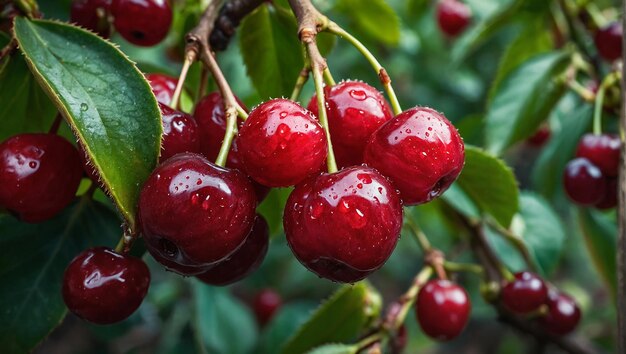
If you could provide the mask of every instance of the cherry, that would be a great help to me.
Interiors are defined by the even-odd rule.
[[[425,203],[441,195],[456,179],[464,166],[464,143],[454,126],[441,114],[429,108],[415,107],[403,112],[379,128],[372,136],[365,150],[365,162],[390,178],[399,190],[405,205],[415,205]]]
[[[600,56],[607,61],[611,62],[620,58],[622,54],[622,41],[623,31],[622,24],[616,21],[611,23],[607,26],[597,31],[594,36],[594,41]]]
[[[104,38],[109,38],[111,28],[108,18],[111,4],[111,0],[74,0],[71,5],[70,16],[70,20],[78,25],[90,30],[98,34]]]
[[[586,158],[599,168],[604,176],[613,177],[618,176],[621,142],[619,136],[615,134],[585,134],[579,142],[576,153],[576,157],[581,157]]]
[[[602,199],[594,206],[597,208],[602,210],[607,209],[611,209],[616,207],[618,203],[618,180],[615,176],[615,178],[606,178],[607,184],[606,192]]]
[[[450,37],[456,37],[464,32],[464,31],[470,23],[472,15],[471,9],[467,5],[460,1],[456,0],[440,0],[436,9],[437,22],[440,29],[443,33]]]
[[[393,114],[388,103],[379,91],[366,83],[354,81],[344,81],[334,86],[325,88],[326,108],[333,146],[339,168],[363,163],[363,153],[366,144],[371,135],[384,123],[392,118]],[[315,94],[309,103],[307,108],[316,116],[318,116],[317,96]]]
[[[176,154],[184,152],[199,152],[200,148],[199,134],[196,121],[192,116],[180,111],[175,110],[164,104],[159,102],[158,104],[161,112],[163,129],[163,134],[161,154],[160,160],[162,161]]]
[[[392,184],[374,169],[362,166],[344,168],[339,172],[312,177],[296,187],[290,196],[286,204],[283,221],[288,244],[299,261],[318,276],[339,282],[355,282],[364,278],[382,266],[392,253],[398,240],[402,224],[402,205],[398,194]]]
[[[75,147],[63,138],[53,134],[21,134],[12,137],[0,144],[0,205],[15,214],[23,221],[31,223],[37,223],[53,217],[68,205],[73,200],[83,173],[79,155]]]
[[[234,283],[242,279],[257,269],[261,264],[268,250],[269,238],[269,227],[263,216],[257,215],[255,222],[252,229],[246,238],[242,246],[226,260],[222,261],[204,273],[197,276],[200,280],[211,285],[217,285],[222,286]]]
[[[69,264],[64,274],[62,290],[63,298],[69,310],[82,319],[98,324],[110,324],[124,320],[137,310],[147,293],[150,281],[150,274],[146,265],[141,259],[117,253],[109,248],[97,247],[85,251],[80,254]]]
[[[467,324],[471,308],[471,304],[467,292],[462,287],[447,280],[438,279],[430,281],[419,291],[416,302],[416,315],[419,323],[423,331],[429,336],[437,340],[447,341],[457,337],[463,330]]]
[[[145,241],[152,252],[180,265],[196,267],[212,265],[225,259],[232,254],[241,246],[252,227],[255,215],[256,200],[251,184],[242,173],[215,165],[199,154],[184,153],[173,156],[157,167],[145,183],[140,195],[138,212]]]
[[[408,331],[405,325],[403,323],[398,329],[395,335],[390,342],[391,353],[403,353],[408,343]]]
[[[147,74],[146,78],[150,85],[153,92],[156,97],[157,101],[165,105],[170,105],[173,96],[177,85],[178,80],[170,76],[162,74]]]
[[[547,288],[543,280],[537,275],[533,273],[525,271],[521,272],[515,274],[515,279],[504,286],[502,290],[501,299],[504,306],[512,312],[519,314],[527,314],[537,310],[547,300],[548,292]]]
[[[566,165],[563,178],[563,182],[566,193],[572,201],[580,205],[593,205],[599,202],[605,196],[607,188],[607,183],[606,179],[598,167],[585,158],[575,158]]]
[[[325,134],[322,128],[310,113],[295,102],[285,99],[274,99],[263,103],[253,109],[239,132],[239,152],[246,171],[255,181],[270,187],[284,187],[297,184],[312,174],[319,171],[327,155],[327,148]]]
[[[114,26],[121,36],[131,43],[140,46],[152,46],[162,41],[166,36],[169,31],[173,16],[169,1],[163,0],[113,0],[111,11],[114,18]]]
[[[548,312],[544,317],[540,318],[539,323],[549,332],[556,335],[564,335],[569,333],[574,330],[580,320],[581,314],[576,302],[568,295],[552,289],[548,293],[548,299],[546,303],[548,307]]]
[[[153,247],[149,244],[146,244],[146,248],[154,259],[159,263],[164,266],[166,270],[185,276],[193,276],[205,273],[208,267],[195,264],[190,264],[193,262],[189,261],[187,265],[180,264],[175,261],[173,261],[166,257],[161,255],[161,251],[158,249]]]
[[[536,132],[526,140],[529,145],[536,147],[540,147],[544,145],[549,139],[551,136],[551,131],[549,126],[547,125],[543,125],[538,128]]]
[[[266,325],[273,316],[282,305],[282,298],[278,293],[271,289],[263,289],[254,297],[253,304],[253,308],[257,318],[258,322],[262,325]]]

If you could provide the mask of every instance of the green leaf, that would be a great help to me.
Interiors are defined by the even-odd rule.
[[[202,340],[210,352],[236,354],[250,353],[256,341],[258,335],[254,317],[248,308],[234,297],[224,288],[212,287],[194,279],[192,284],[196,314],[196,328]]]
[[[336,5],[337,10],[349,16],[353,22],[356,29],[375,40],[388,45],[398,45],[400,38],[400,21],[393,9],[385,0],[368,0],[366,7],[361,0],[339,0]]]
[[[543,120],[548,117],[553,107],[565,92],[565,86],[558,76],[563,73],[570,61],[569,53],[555,52],[534,57],[512,72],[503,80],[488,108],[485,129],[487,150],[492,153],[499,154],[513,144],[528,137],[534,133]]]
[[[587,208],[579,208],[578,219],[584,235],[584,239],[589,253],[596,269],[602,277],[606,284],[610,290],[612,295],[615,296],[617,291],[617,270],[615,252],[617,245],[617,236],[618,232],[616,223],[604,214],[600,212]]]
[[[247,73],[262,98],[288,96],[292,90],[303,66],[302,47],[298,39],[296,22],[292,15],[281,8],[275,8],[267,4],[263,4],[243,20],[240,31],[240,46]]]
[[[359,351],[359,347],[357,345],[337,344],[327,344],[316,348],[306,353],[309,354],[355,354]]]
[[[593,113],[593,107],[587,103],[582,101],[574,94],[565,97],[557,107],[554,113],[555,117],[559,124],[559,130],[552,130],[552,135],[546,146],[544,146],[534,166],[532,176],[533,188],[545,197],[552,200],[562,192],[562,176],[566,165],[573,156],[580,137],[588,130],[591,124]]]
[[[545,29],[545,18],[539,17],[529,22],[520,34],[508,47],[501,58],[496,76],[491,86],[488,99],[491,100],[497,91],[505,77],[522,64],[533,56],[550,51],[554,47],[553,39],[550,32]]]
[[[508,227],[514,215],[518,209],[518,204],[519,192],[516,179],[510,168],[501,160],[489,154],[478,148],[470,146],[466,146],[465,157],[465,166],[457,182],[457,183],[482,211],[491,215],[503,226]]]
[[[329,343],[351,341],[380,313],[381,302],[380,295],[369,285],[365,282],[360,282],[354,285],[346,285],[341,287],[333,296],[323,303],[288,341],[282,348],[281,353],[288,354],[299,354],[304,353],[322,344]]]
[[[303,323],[307,320],[311,312],[317,307],[317,303],[306,301],[294,301],[286,304],[280,307],[277,313],[272,318],[262,332],[258,347],[256,351],[263,354],[275,354],[276,348],[280,348],[299,327]]]
[[[69,124],[89,155],[95,167],[99,170],[103,183],[131,228],[134,227],[136,204],[141,186],[156,165],[159,156],[162,131],[160,112],[149,85],[135,65],[114,46],[91,33],[77,27],[57,22],[16,18],[14,28],[16,38],[32,72]]]
[[[23,223],[8,215],[0,215],[0,281],[6,285],[0,293],[0,340],[3,344],[3,351],[7,353],[29,352],[53,330],[63,319],[67,311],[61,296],[61,288],[63,272],[72,259],[85,249],[95,246],[113,246],[121,233],[119,226],[120,221],[112,210],[87,198],[82,199],[66,209],[55,218],[40,224],[29,224]]]

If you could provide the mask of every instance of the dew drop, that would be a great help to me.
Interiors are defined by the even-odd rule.
[[[29,167],[33,169],[37,168],[37,162],[33,161],[32,161],[30,162],[29,163]]]
[[[85,111],[87,111],[89,107],[88,106],[86,103],[81,103],[80,108],[80,110],[84,112]]]
[[[367,97],[367,94],[362,90],[351,90],[349,93],[350,96],[355,99],[360,101],[364,101]]]

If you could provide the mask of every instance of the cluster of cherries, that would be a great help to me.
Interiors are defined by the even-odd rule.
[[[173,13],[168,0],[74,0],[71,5],[70,20],[75,23],[98,34],[104,38],[109,38],[113,28],[125,39],[131,43],[140,46],[152,46],[160,42],[166,37],[172,22]]]
[[[582,206],[591,206],[601,209],[607,209],[614,208],[617,204],[617,180],[619,165],[621,142],[619,136],[612,134],[585,134],[579,142],[576,152],[576,157],[567,164],[563,176],[563,182],[566,193],[572,201]]]

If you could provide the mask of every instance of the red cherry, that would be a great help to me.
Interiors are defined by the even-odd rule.
[[[416,313],[418,321],[425,334],[437,340],[445,341],[450,340],[458,336],[463,330],[467,324],[471,308],[471,304],[467,292],[462,287],[447,280],[439,280],[430,280],[418,293],[416,304]]]
[[[607,188],[607,180],[598,167],[585,158],[577,158],[572,160],[566,165],[563,178],[563,182],[566,193],[571,200],[580,205],[593,205],[598,203],[605,196]]]
[[[621,58],[622,52],[622,42],[623,30],[621,22],[616,21],[603,28],[598,30],[594,36],[594,42],[601,57],[606,60],[611,62]]]
[[[11,137],[0,144],[0,205],[14,213],[23,221],[31,223],[37,223],[51,218],[64,209],[74,198],[83,173],[78,152],[75,147],[63,138],[53,134],[21,134]]]
[[[200,148],[199,134],[196,122],[192,116],[180,111],[171,108],[163,103],[159,103],[159,107],[161,112],[163,128],[163,134],[161,154],[160,160],[163,161],[176,154],[184,152],[199,152]]]
[[[618,204],[618,178],[606,178],[607,184],[605,195],[602,198],[595,206],[597,208],[602,210],[615,208]]]
[[[576,153],[576,157],[582,157],[586,158],[599,168],[605,176],[612,177],[618,176],[620,154],[621,142],[619,136],[615,134],[585,134],[579,142]]]
[[[172,100],[178,81],[176,78],[167,75],[161,74],[147,74],[146,79],[149,83],[153,92],[156,97],[157,101],[165,105],[169,106]]]
[[[139,216],[145,241],[152,250],[168,260],[182,265],[195,267],[212,265],[225,259],[238,249],[250,231],[255,217],[256,200],[251,184],[242,173],[215,165],[199,154],[181,153],[167,160],[155,169],[144,185],[139,198]]]
[[[504,286],[502,290],[501,300],[504,306],[512,312],[520,314],[526,314],[537,310],[547,300],[548,290],[543,280],[536,274],[529,272],[520,272],[515,274],[515,279]]]
[[[390,341],[391,353],[403,353],[408,343],[408,331],[405,325],[403,323],[398,329],[394,337]]]
[[[438,25],[441,31],[450,37],[456,37],[464,32],[464,31],[471,22],[472,14],[471,10],[467,5],[460,1],[456,0],[440,0],[437,6],[436,13]]]
[[[166,36],[169,31],[172,20],[172,10],[168,1],[162,0],[113,0],[111,11],[114,18],[114,23],[115,29],[119,32],[122,37],[131,43],[140,46],[152,46],[162,41]]]
[[[464,144],[455,127],[441,114],[429,108],[415,107],[400,114],[380,127],[372,136],[365,150],[365,162],[390,178],[399,190],[405,205],[415,205],[427,202],[441,195],[458,177],[464,165]]]
[[[402,206],[399,196],[389,181],[374,169],[361,166],[353,166],[331,174],[324,174],[309,179],[296,187],[286,203],[283,220],[287,240],[297,259],[310,270],[320,276],[333,281],[351,283],[362,279],[381,267],[392,253],[398,240],[402,224]]]
[[[366,83],[353,81],[344,81],[334,86],[325,88],[325,93],[328,121],[334,150],[337,162],[340,168],[349,166],[362,164],[365,146],[371,135],[384,123],[392,118],[393,114],[387,101],[379,91]],[[317,96],[314,94],[307,108],[316,116],[318,116]]]
[[[70,311],[85,320],[98,324],[110,324],[124,320],[137,310],[147,293],[150,281],[150,274],[148,268],[141,259],[125,255],[121,255],[108,248],[98,247],[84,251],[73,260],[65,271],[62,290],[64,301]]]
[[[527,139],[528,144],[535,147],[540,147],[544,145],[549,139],[551,135],[551,131],[549,126],[547,125],[541,125],[534,134]]]
[[[234,283],[244,278],[256,270],[261,264],[268,250],[269,238],[269,228],[263,216],[257,215],[254,225],[241,247],[227,259],[212,267],[204,273],[196,277],[207,284],[222,286]]]
[[[546,303],[548,307],[548,313],[538,321],[548,332],[557,335],[564,335],[570,333],[576,328],[581,316],[580,310],[574,300],[568,295],[551,289],[548,293],[548,299]]]
[[[252,111],[239,132],[239,152],[246,171],[253,179],[262,184],[271,187],[284,187],[297,184],[313,173],[318,172],[327,155],[327,149],[324,131],[317,121],[313,117],[311,113],[292,101],[285,99],[274,99],[261,104]]]
[[[164,256],[161,255],[162,250],[157,248],[153,248],[150,244],[146,244],[146,248],[154,259],[159,263],[164,266],[167,271],[173,272],[183,276],[194,276],[206,272],[208,267],[195,264],[192,264],[193,262],[187,259],[182,260],[187,264],[181,264]],[[161,245],[162,249],[166,249],[171,246],[171,252],[177,252],[175,245],[173,246],[165,240]]]
[[[104,38],[108,38],[110,34],[110,24],[108,20],[110,9],[111,0],[74,0],[71,5],[70,16],[70,21],[80,26],[90,30],[98,34]]]
[[[276,292],[270,289],[264,289],[258,293],[255,297],[253,301],[253,308],[257,318],[258,322],[262,325],[266,325],[273,316],[282,305],[282,299],[280,295]]]

